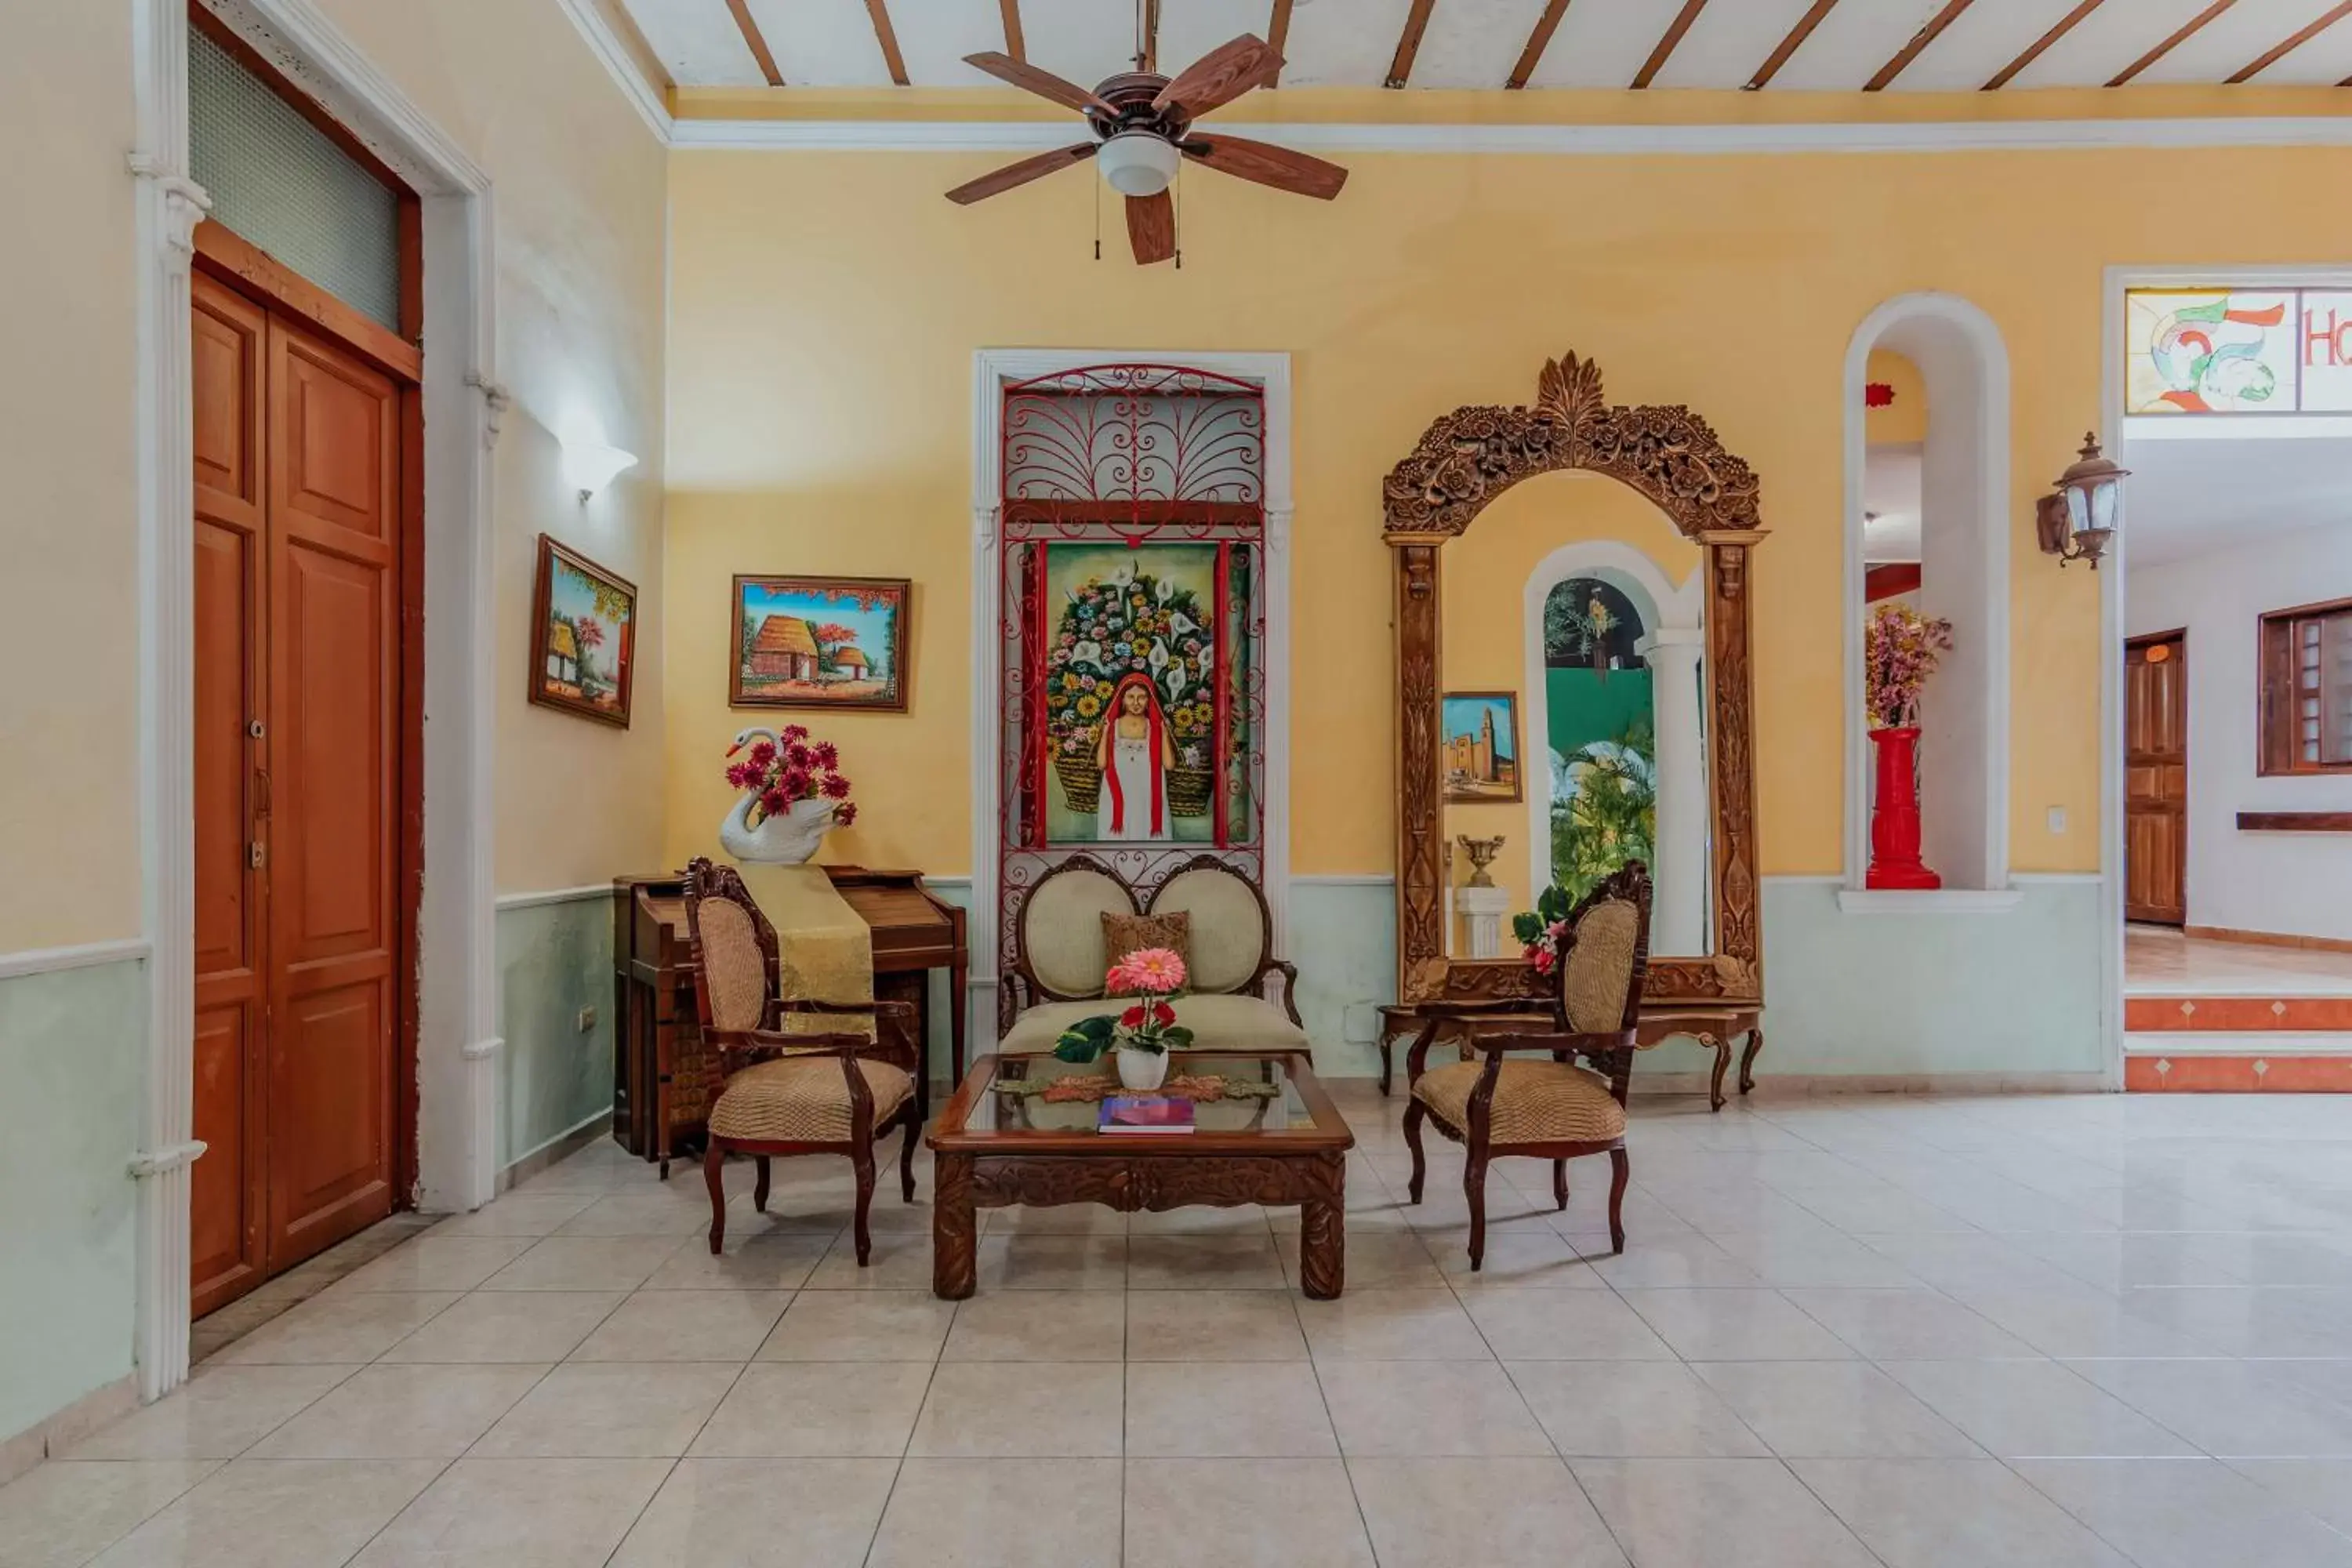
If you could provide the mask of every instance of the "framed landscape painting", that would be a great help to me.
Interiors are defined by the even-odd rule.
[[[1446,692],[1442,699],[1440,742],[1444,799],[1454,802],[1512,803],[1523,799],[1516,693],[1507,692]]]
[[[634,584],[542,533],[540,537],[532,616],[530,700],[626,729],[630,721],[637,595]]]
[[[736,634],[730,698],[731,706],[906,711],[908,704],[906,680],[910,585],[908,580],[737,575],[732,582]]]

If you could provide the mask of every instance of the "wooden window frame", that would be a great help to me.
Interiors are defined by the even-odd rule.
[[[2299,686],[2294,628],[2300,623],[2338,616],[2352,616],[2352,597],[2265,611],[2259,618],[2259,726],[2257,766],[2259,776],[2352,773],[2352,757],[2341,762],[2307,763],[2300,759]]]

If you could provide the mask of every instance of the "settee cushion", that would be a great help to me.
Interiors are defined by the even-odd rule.
[[[1307,1049],[1310,1042],[1305,1031],[1291,1022],[1279,1005],[1255,995],[1189,994],[1177,997],[1172,1004],[1179,1024],[1194,1031],[1196,1050]],[[1022,1014],[998,1047],[1006,1053],[1051,1051],[1062,1032],[1078,1020],[1124,1007],[1127,1003],[1098,1000],[1042,1004]]]

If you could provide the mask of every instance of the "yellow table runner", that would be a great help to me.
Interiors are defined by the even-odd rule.
[[[738,868],[750,892],[776,931],[780,948],[781,994],[787,1000],[814,1000],[846,1005],[871,1002],[874,998],[871,931],[864,919],[848,904],[818,865],[742,864]],[[782,1022],[783,1033],[873,1032],[873,1015],[837,1016],[785,1013]]]

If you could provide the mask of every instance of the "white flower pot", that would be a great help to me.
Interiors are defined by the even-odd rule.
[[[793,803],[782,814],[764,817],[754,828],[743,826],[744,805],[740,803],[720,829],[721,844],[739,863],[797,865],[808,861],[820,847],[824,835],[835,823],[835,802],[818,796]]]
[[[1121,1086],[1131,1090],[1145,1091],[1157,1090],[1164,1082],[1169,1069],[1170,1051],[1156,1052],[1122,1047],[1115,1051],[1118,1074]]]

